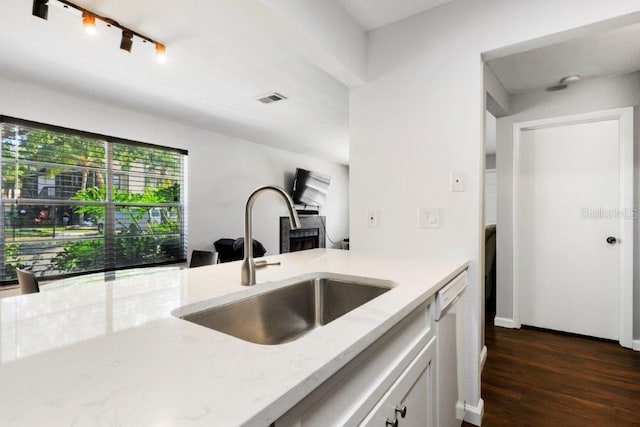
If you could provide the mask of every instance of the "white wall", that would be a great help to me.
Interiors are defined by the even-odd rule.
[[[223,237],[237,238],[243,235],[244,206],[251,191],[260,185],[275,184],[289,190],[296,166],[330,174],[332,179],[326,205],[320,213],[327,216],[327,230],[332,239],[339,241],[348,236],[348,167],[287,151],[265,146],[124,109],[118,108],[12,81],[0,79],[0,114],[76,129],[188,150],[188,236],[189,252],[193,249],[212,249],[212,242]],[[279,216],[286,216],[286,207],[276,195],[264,195],[254,206],[253,236],[267,247],[267,255],[279,253]]]
[[[487,93],[488,93],[487,106],[488,113],[495,119],[495,117],[501,117],[509,113],[509,95],[491,69],[485,64],[483,68],[484,80],[484,86]],[[491,119],[488,116],[487,119]]]
[[[282,18],[286,24],[296,29],[296,33],[287,35],[287,44],[296,46],[299,52],[349,87],[356,86],[362,84],[366,69],[366,38],[365,33],[351,16],[344,11],[338,2],[309,0],[260,0]]]
[[[485,225],[497,224],[497,174],[495,169],[485,171],[485,179],[484,204],[485,208],[484,215],[484,223]]]
[[[369,33],[369,81],[352,91],[350,101],[351,158],[350,171],[351,204],[350,211],[351,244],[353,249],[373,249],[393,253],[415,253],[439,256],[464,256],[470,260],[470,275],[464,335],[465,351],[464,393],[470,420],[477,422],[481,404],[480,387],[481,319],[483,294],[481,275],[482,216],[483,116],[485,111],[483,81],[483,52],[565,31],[554,39],[572,38],[584,29],[566,32],[571,29],[638,11],[640,4],[634,0],[603,2],[599,0],[537,0],[455,0],[440,7]],[[442,208],[441,229],[416,229],[416,209],[421,206]],[[464,171],[466,192],[449,193],[449,174],[451,170]],[[366,208],[381,209],[380,228],[366,228],[365,217]],[[619,25],[615,19],[600,27]]]
[[[513,124],[524,121],[624,107],[640,105],[640,71],[622,76],[585,80],[563,91],[549,92],[543,90],[536,92],[511,96],[510,101],[512,115],[498,119],[497,148],[498,192],[498,216],[499,232],[497,236],[497,317],[511,319],[513,315],[513,248],[512,244],[513,234],[513,200],[512,196],[513,186]],[[636,115],[635,150],[636,210],[640,199],[640,186],[638,182],[640,178],[640,149],[637,114]],[[634,269],[634,280],[635,294],[634,313],[640,308],[640,262],[636,255]],[[634,338],[640,337],[640,316],[634,316]],[[635,254],[640,250],[638,229],[640,225],[636,222]]]

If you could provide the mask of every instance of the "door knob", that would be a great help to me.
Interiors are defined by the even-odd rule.
[[[392,420],[390,419],[386,419],[386,427],[398,427],[399,424],[397,418],[396,418]]]
[[[402,417],[400,418],[404,418],[406,417],[407,409],[405,405],[401,405],[403,406],[396,406],[395,409],[396,414],[398,414]]]
[[[613,236],[609,236],[608,238],[607,236],[606,242],[609,244],[615,244],[617,241],[618,240],[614,237]]]

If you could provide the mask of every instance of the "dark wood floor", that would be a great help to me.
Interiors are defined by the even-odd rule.
[[[640,352],[622,348],[616,343],[529,329],[514,330],[488,326],[486,333],[488,356],[482,376],[482,395],[486,405],[482,427],[521,426],[640,426]]]

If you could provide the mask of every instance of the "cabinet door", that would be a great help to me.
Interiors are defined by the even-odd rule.
[[[342,369],[274,423],[276,427],[322,427],[355,426],[360,424],[371,412],[425,348],[435,337],[432,303],[432,298],[422,304]]]
[[[362,427],[386,427],[388,422],[393,422],[397,419],[398,427],[435,427],[435,371],[434,366],[435,338],[428,343],[387,392],[361,424]],[[407,410],[404,419],[401,414],[403,408]]]

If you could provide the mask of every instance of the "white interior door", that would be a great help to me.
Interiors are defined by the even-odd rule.
[[[620,340],[621,280],[625,280],[622,255],[622,244],[632,247],[632,239],[626,240],[622,235],[629,235],[624,221],[631,222],[631,211],[625,211],[628,201],[623,202],[625,179],[619,119],[581,122],[557,123],[547,126],[520,129],[516,146],[517,182],[515,198],[515,229],[516,237],[514,259],[517,288],[520,324],[528,325],[616,340]]]

